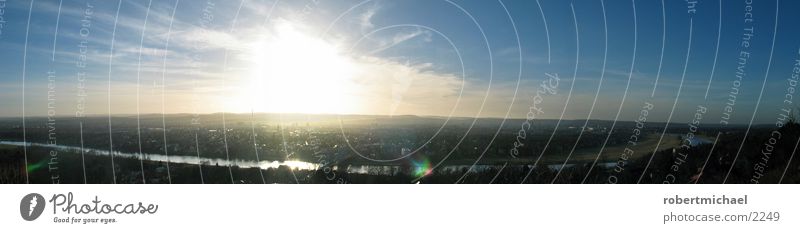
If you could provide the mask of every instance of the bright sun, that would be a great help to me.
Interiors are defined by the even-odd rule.
[[[359,111],[356,97],[352,94],[354,87],[353,78],[356,74],[356,66],[352,60],[342,54],[336,46],[322,39],[308,35],[300,31],[293,25],[287,22],[277,24],[274,30],[267,34],[261,36],[249,52],[251,59],[249,93],[240,96],[247,99],[241,102],[252,104],[246,109],[259,112],[302,113],[349,113]]]

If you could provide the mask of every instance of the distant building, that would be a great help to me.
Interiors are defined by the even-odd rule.
[[[404,147],[401,150],[401,156],[405,156],[409,155],[412,151],[410,148]]]

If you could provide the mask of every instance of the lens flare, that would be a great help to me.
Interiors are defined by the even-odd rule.
[[[46,159],[43,160],[33,164],[29,164],[27,168],[27,172],[30,173],[39,169],[47,166],[48,160]]]
[[[420,178],[428,175],[432,173],[432,167],[430,162],[426,157],[425,159],[419,160],[413,160],[411,161],[413,168],[413,173],[416,177]]]

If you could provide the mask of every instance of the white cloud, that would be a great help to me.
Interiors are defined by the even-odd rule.
[[[431,41],[430,35],[430,31],[419,29],[421,28],[416,28],[416,30],[409,32],[403,32],[395,34],[394,36],[388,39],[378,39],[379,48],[371,51],[370,50],[369,54],[376,54],[411,40],[420,36],[425,36],[426,43]]]
[[[377,13],[378,9],[377,7],[374,7],[369,9],[364,12],[358,17],[360,26],[362,31],[366,31],[370,30],[374,28],[374,24],[372,23],[372,19],[375,15]]]
[[[353,78],[361,90],[358,98],[365,101],[364,105],[374,114],[401,115],[407,114],[416,115],[447,115],[459,96],[464,81],[456,75],[439,73],[432,71],[433,64],[428,63],[413,65],[407,62],[403,63],[375,57],[364,56],[353,60],[359,69],[358,74]]]
[[[359,54],[354,51],[341,50],[350,46],[314,36],[307,28],[285,20],[276,20],[262,32],[261,40],[249,41],[243,39],[236,43],[253,47],[241,50],[246,54],[236,57],[249,64],[242,72],[252,80],[241,80],[239,89],[251,91],[228,99],[225,104],[233,107],[228,110],[243,112],[253,108],[259,111],[330,113],[382,114],[392,115],[403,114],[448,115],[456,101],[464,83],[460,76],[435,71],[436,65],[429,63],[419,63],[412,60],[392,60],[368,54]],[[390,37],[393,45],[425,33],[420,29],[410,35]],[[259,106],[248,106],[254,104]]]

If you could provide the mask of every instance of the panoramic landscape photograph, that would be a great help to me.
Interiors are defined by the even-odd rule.
[[[0,184],[795,184],[800,183],[800,158],[795,159],[800,141],[800,101],[794,103],[800,77],[800,1],[788,1],[554,0],[291,0],[110,0],[0,0]]]

